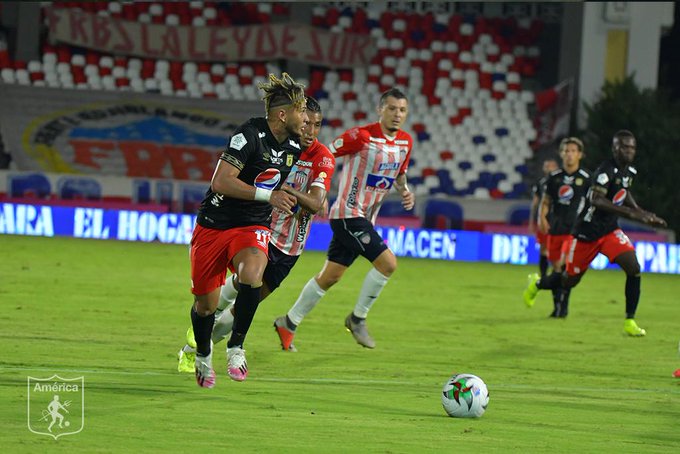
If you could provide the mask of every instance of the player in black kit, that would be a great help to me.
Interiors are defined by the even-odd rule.
[[[539,265],[540,277],[544,277],[548,268],[547,245],[547,239],[545,233],[541,231],[538,225],[538,211],[542,197],[545,184],[548,176],[552,171],[556,170],[559,166],[555,158],[550,157],[544,160],[542,168],[543,175],[532,187],[532,202],[530,210],[528,226],[530,233],[535,235],[536,241],[539,245]]]
[[[197,221],[191,242],[191,265],[192,291],[195,301],[192,306],[191,317],[196,347],[195,373],[198,386],[212,388],[215,382],[215,374],[212,365],[211,335],[221,287],[225,281],[227,268],[238,275],[240,291],[235,303],[235,318],[231,337],[227,344],[228,374],[233,380],[244,381],[247,375],[247,365],[243,343],[259,303],[263,272],[268,262],[268,247],[273,206],[289,214],[297,202],[296,198],[280,189],[301,153],[299,138],[308,119],[305,104],[304,86],[296,82],[285,72],[280,79],[273,75],[269,75],[269,82],[258,85],[264,92],[266,117],[252,118],[234,131],[227,148],[220,157],[208,191],[199,209]]]
[[[625,294],[626,304],[626,318],[624,324],[624,332],[631,336],[640,337],[646,335],[646,331],[637,325],[635,317],[640,295],[640,268],[632,243],[619,227],[617,222],[619,216],[642,222],[652,226],[663,227],[667,225],[665,220],[639,207],[629,191],[637,172],[632,166],[636,151],[636,139],[630,131],[620,130],[614,135],[612,143],[613,158],[602,163],[593,174],[589,196],[589,205],[580,214],[573,232],[574,237],[567,256],[566,275],[562,282],[563,288],[570,289],[578,284],[589,265],[599,252],[605,255],[610,261],[619,265],[626,274]]]
[[[553,271],[549,276],[530,275],[528,285],[524,295],[525,303],[531,308],[535,301],[536,294],[539,289],[552,289],[554,308],[550,316],[564,318],[568,313],[569,291],[561,289],[561,275],[565,265],[567,251],[572,239],[571,232],[579,213],[585,206],[585,199],[590,183],[590,174],[584,169],[580,167],[580,162],[583,156],[583,142],[574,136],[561,140],[559,152],[562,162],[562,167],[550,173],[545,182],[541,202],[539,206],[538,226],[540,232],[547,234],[546,241],[547,256],[552,265]]]

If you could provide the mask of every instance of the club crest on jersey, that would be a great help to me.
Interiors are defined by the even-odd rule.
[[[574,194],[574,192],[573,188],[569,185],[561,185],[558,191],[558,196],[560,203],[569,203],[569,201],[573,198]]]
[[[304,185],[307,179],[307,173],[299,170],[295,172],[294,177],[294,185],[298,188],[302,188]]]
[[[382,175],[368,174],[367,179],[366,185],[368,191],[372,190],[383,191],[387,192],[391,188],[394,181],[394,178],[387,177]]]
[[[269,190],[274,190],[280,181],[281,175],[279,170],[270,168],[262,172],[256,176],[254,183],[255,187],[264,189]]]
[[[286,161],[286,166],[289,167],[293,165],[294,156],[291,154],[287,154]]]
[[[621,206],[623,203],[627,195],[627,190],[622,188],[615,194],[612,200],[612,203],[617,206]]]

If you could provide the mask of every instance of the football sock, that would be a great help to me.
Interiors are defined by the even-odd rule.
[[[641,280],[641,275],[635,276],[627,276],[625,287],[626,307],[626,318],[634,318],[639,301],[640,294]]]
[[[557,289],[561,288],[561,273],[553,271],[550,275],[542,277],[536,284],[537,288],[542,289]]]
[[[235,288],[234,281],[234,274],[227,279],[225,283],[221,288],[220,292],[218,305],[217,309],[220,311],[224,311],[230,304],[234,303],[238,294],[238,290]]]
[[[239,283],[240,289],[235,304],[235,313],[232,334],[227,344],[228,349],[237,346],[242,347],[260,301],[260,292],[261,286],[254,288],[250,285]]]
[[[545,275],[546,275],[548,267],[548,257],[544,255],[540,255],[539,261],[539,265],[540,275],[542,279]]]
[[[285,319],[287,328],[291,331],[295,331],[297,327],[297,325],[291,321],[291,320],[287,314],[285,317]]]
[[[297,327],[308,313],[312,310],[319,301],[326,293],[318,284],[315,278],[313,276],[303,288],[298,298],[287,314],[287,320],[288,320]]]
[[[565,317],[568,315],[568,311],[569,301],[571,289],[560,289],[558,294],[559,302],[559,312],[558,317]]]
[[[367,274],[365,278],[356,304],[353,313],[360,318],[366,318],[367,314],[382,290],[388,282],[389,278],[380,273],[377,269],[372,268]]]
[[[211,334],[214,322],[215,316],[214,312],[204,317],[199,316],[195,309],[194,305],[192,305],[191,312],[191,318],[195,341],[196,341],[196,353],[201,356],[208,356],[211,352]]]
[[[231,311],[229,306],[226,309],[216,314],[214,325],[212,333],[212,340],[214,344],[215,344],[221,341],[232,331],[234,320],[234,316]]]

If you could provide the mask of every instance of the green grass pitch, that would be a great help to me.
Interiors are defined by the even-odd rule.
[[[246,343],[250,372],[247,382],[237,383],[227,379],[223,345],[216,346],[217,384],[213,390],[198,389],[191,375],[176,372],[176,355],[189,323],[189,259],[187,246],[67,239],[0,236],[0,320],[3,355],[0,359],[0,444],[5,452],[231,452],[380,452],[384,453],[503,452],[680,452],[680,381],[670,376],[679,366],[680,276],[644,274],[637,320],[648,332],[646,339],[623,336],[625,275],[620,271],[591,271],[572,293],[571,313],[567,320],[549,320],[550,294],[540,293],[534,309],[525,308],[521,296],[527,274],[537,267],[400,259],[399,267],[369,315],[369,327],[378,344],[375,350],[362,349],[343,328],[343,319],[352,309],[368,264],[360,259],[299,327],[296,342],[299,353],[282,352],[271,325],[274,318],[285,313],[306,281],[322,267],[324,253],[306,252],[283,286],[260,306]],[[85,377],[85,430],[55,440],[27,430],[27,376],[47,378],[55,373],[65,378]],[[483,418],[472,420],[448,418],[441,407],[440,391],[452,372],[471,372],[483,378],[490,389],[490,404]]]

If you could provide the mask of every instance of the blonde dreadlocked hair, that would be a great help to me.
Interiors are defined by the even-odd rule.
[[[306,102],[304,90],[305,86],[296,82],[289,74],[284,72],[279,80],[274,74],[269,74],[269,83],[259,83],[257,87],[265,92],[263,99],[265,103],[265,112],[268,113],[271,108],[292,104],[296,109],[304,109]]]

